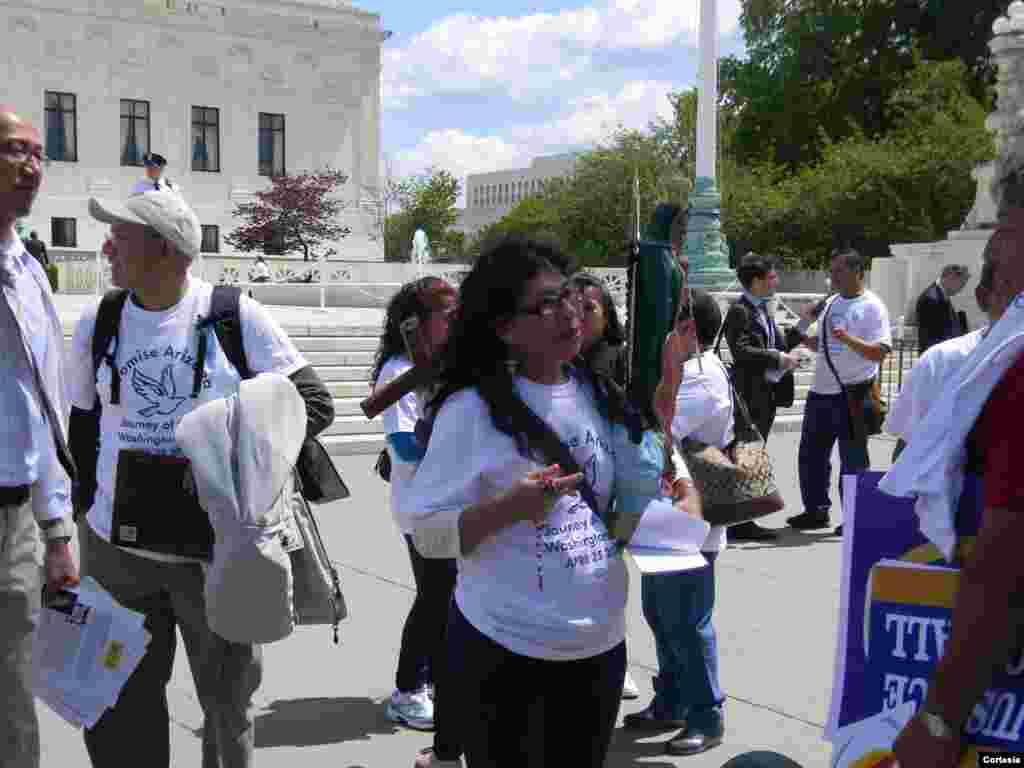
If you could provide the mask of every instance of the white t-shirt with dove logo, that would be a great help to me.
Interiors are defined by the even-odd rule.
[[[91,410],[98,392],[102,403],[96,496],[86,519],[95,532],[109,542],[118,453],[123,449],[143,450],[149,453],[181,456],[174,434],[178,422],[187,413],[203,403],[233,394],[239,388],[241,377],[222,351],[213,330],[209,329],[203,377],[198,398],[192,398],[197,341],[196,322],[208,314],[213,285],[190,276],[185,296],[175,307],[162,311],[145,311],[130,299],[125,302],[120,324],[116,359],[121,378],[119,406],[111,404],[111,369],[104,361],[94,376],[91,344],[97,316],[98,302],[84,310],[73,335],[69,365],[70,401],[75,408]],[[249,366],[254,373],[275,372],[287,376],[308,365],[287,335],[261,305],[242,294],[239,309],[243,346]],[[156,555],[156,559],[167,560],[172,558]]]

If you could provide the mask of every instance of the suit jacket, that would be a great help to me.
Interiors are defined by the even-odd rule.
[[[918,325],[918,346],[921,353],[938,343],[957,336],[964,332],[961,321],[954,309],[951,301],[936,284],[932,284],[917,299],[915,313]]]
[[[761,429],[773,419],[776,407],[775,385],[765,378],[765,371],[780,369],[781,353],[789,351],[796,344],[791,344],[775,326],[775,345],[769,345],[768,334],[758,316],[761,310],[753,305],[744,295],[731,305],[724,322],[724,335],[733,357],[733,380],[737,391],[747,405],[752,419]],[[774,324],[774,318],[770,318],[770,322]]]

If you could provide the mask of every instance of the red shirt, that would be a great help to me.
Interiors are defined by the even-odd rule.
[[[1020,458],[1024,453],[1024,352],[1002,378],[990,396],[978,420],[976,436],[984,461],[984,508],[1005,508],[1024,502],[1024,478]]]

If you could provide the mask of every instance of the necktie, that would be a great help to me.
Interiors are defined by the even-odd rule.
[[[769,300],[766,299],[760,302],[761,309],[765,317],[767,333],[767,345],[769,349],[775,348],[775,326],[769,307]]]
[[[14,316],[28,365],[32,374],[38,400],[44,415],[49,425],[58,459],[72,481],[76,480],[76,470],[62,430],[58,416],[43,382],[35,356],[24,334],[25,323],[22,307],[15,290],[12,275],[4,268],[3,277],[5,302]]]
[[[160,184],[159,180],[155,180],[154,182],[154,186],[155,190],[160,190]]]

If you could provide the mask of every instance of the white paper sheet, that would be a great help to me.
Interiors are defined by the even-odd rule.
[[[75,603],[68,609],[42,608],[33,646],[33,681],[36,695],[64,719],[76,726],[92,727],[107,708],[114,706],[123,687],[144,656],[151,635],[143,628],[144,616],[119,605],[94,582],[86,581],[78,588],[67,590],[75,595]]]
[[[648,504],[626,549],[642,573],[664,573],[684,571],[704,567],[708,563],[699,550],[711,529],[709,524],[692,516],[673,505],[669,498],[655,500]]]

